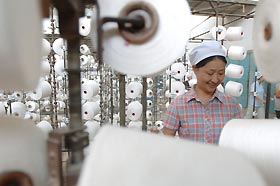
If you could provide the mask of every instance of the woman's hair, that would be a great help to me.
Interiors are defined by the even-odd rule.
[[[204,66],[209,62],[215,59],[216,58],[217,58],[225,62],[226,64],[227,62],[227,61],[225,57],[223,56],[213,56],[206,58],[201,61],[200,62],[196,64],[196,68],[200,68]]]

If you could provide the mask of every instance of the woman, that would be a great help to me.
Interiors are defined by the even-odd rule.
[[[195,74],[197,78],[197,83],[186,93],[173,99],[167,110],[167,114],[164,120],[164,125],[163,134],[168,135],[175,136],[177,130],[180,137],[196,141],[218,144],[221,131],[226,122],[234,118],[241,118],[242,112],[237,100],[217,90],[217,86],[222,83],[225,75],[226,62],[225,53],[220,43],[216,41],[204,41],[198,46],[192,49],[189,55],[189,59],[192,65]]]

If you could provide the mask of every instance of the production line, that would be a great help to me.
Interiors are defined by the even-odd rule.
[[[114,2],[107,0],[88,1],[51,0],[7,1],[2,0],[0,4],[1,29],[0,40],[3,45],[0,49],[0,120],[2,128],[0,132],[2,155],[0,163],[0,186],[14,185],[19,186],[59,186],[152,185],[187,185],[200,186],[204,185],[279,186],[280,158],[280,127],[278,119],[269,117],[269,102],[273,101],[271,92],[280,80],[278,73],[277,50],[278,38],[276,34],[279,26],[275,19],[279,13],[280,3],[276,0],[247,1],[237,0],[233,2],[217,1],[176,0],[171,2],[165,2],[158,0],[122,0]],[[225,124],[216,144],[203,143],[189,139],[182,139],[179,129],[174,137],[168,136],[162,131],[167,128],[166,117],[174,99],[185,94],[199,84],[196,67],[190,62],[194,48],[207,41],[214,41],[220,44],[227,60],[223,75],[226,79],[214,89],[220,94],[229,96],[237,100],[239,109],[243,115],[248,103],[242,99],[249,95],[249,82],[256,82],[262,76],[267,83],[266,118],[258,119],[258,111],[254,103],[252,119],[232,119]],[[243,16],[244,22],[239,19],[226,23],[227,19],[219,14],[222,7],[241,5],[244,11],[253,6],[252,11]],[[194,31],[211,17],[215,19],[204,33],[193,36]],[[204,15],[206,10],[209,17],[197,25],[193,16],[197,13]],[[217,6],[214,15],[208,12],[213,5]],[[275,16],[270,15],[272,6],[277,10]],[[224,12],[224,15],[235,17],[233,13]],[[255,103],[258,97],[255,87],[254,98]],[[236,21],[239,25],[228,26]],[[245,32],[251,29],[252,33]],[[253,47],[247,51],[248,46]]]

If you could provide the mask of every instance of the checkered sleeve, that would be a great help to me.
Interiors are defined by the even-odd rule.
[[[178,101],[176,98],[172,100],[168,108],[167,109],[165,117],[163,121],[164,122],[164,126],[169,129],[174,130],[178,130],[180,124],[179,123],[179,117],[177,105],[178,105]]]

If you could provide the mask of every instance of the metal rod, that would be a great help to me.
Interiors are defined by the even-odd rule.
[[[222,25],[224,26],[228,25],[239,20],[246,18],[251,18],[252,15],[250,15],[256,12],[254,11],[249,13],[244,17],[240,17],[233,20]]]
[[[153,102],[153,109],[154,117],[154,121],[155,123],[158,119],[157,115],[158,113],[158,108],[157,110],[158,104],[158,93],[157,95],[158,89],[158,82],[159,84],[158,79],[158,77],[155,77],[154,80],[154,85],[155,85],[153,89],[153,93],[154,97]]]
[[[209,3],[211,7],[211,10],[212,8],[215,13],[217,16],[217,12],[218,13],[213,4],[210,0]]]
[[[256,86],[257,80],[256,73],[255,71],[254,78],[254,82],[255,82],[254,86],[254,90],[253,103],[253,109],[252,118],[255,118],[255,114],[256,108],[255,104],[256,100],[256,95],[255,97],[256,91]]]
[[[192,0],[192,2],[209,2],[224,3],[231,3],[243,5],[249,5],[253,6],[257,5],[257,1],[240,0],[236,1],[238,0],[236,0]]]
[[[191,39],[192,40],[198,37],[206,34],[210,32],[211,31],[207,31],[205,32],[204,32],[189,39]]]
[[[222,17],[222,25],[224,25],[225,17]],[[224,44],[224,40],[225,39],[221,40],[221,44],[223,45]]]
[[[120,74],[119,77],[119,95],[120,93],[119,106],[120,122],[120,126],[125,126],[125,75]]]
[[[101,112],[100,113],[100,124],[102,127],[104,120],[103,120],[104,118],[103,114],[104,108],[104,99],[103,101],[104,97],[103,99],[104,88],[103,83],[104,85],[103,81],[104,81],[103,75],[104,67],[104,63],[102,63],[101,65],[100,63],[99,72],[100,81],[99,84],[99,90],[100,100],[100,104],[99,102]]]
[[[68,39],[68,53],[72,55],[68,55],[68,69],[69,89],[69,100],[70,120],[70,126],[69,124],[70,129],[82,129],[81,120],[81,98],[80,77],[80,72],[79,51],[79,38],[76,38],[72,39]]]
[[[172,99],[171,98],[171,77],[172,79],[171,72],[171,65],[169,68],[170,74],[168,75],[169,79],[169,88],[168,86],[169,90],[168,88],[169,92],[169,97],[168,100],[170,105]]]
[[[194,13],[193,15],[199,15],[214,16],[212,17],[219,15],[217,16],[230,17],[236,17],[249,18],[253,18],[253,16],[242,15],[238,14],[221,13],[207,12],[200,13],[202,12],[198,13]]]
[[[142,108],[142,130],[145,131],[147,130],[147,119],[146,115],[147,107],[147,94],[146,96],[147,88],[147,78],[145,77],[143,77],[142,80],[143,89],[141,98]]]
[[[100,18],[100,9],[98,1],[96,1],[96,7],[97,27],[97,56],[99,60],[99,64],[97,68],[97,71],[99,71],[101,75],[102,73],[100,72],[104,69],[102,69],[103,65],[103,54],[102,56],[103,50],[102,42],[103,40],[103,28],[102,30],[103,23],[103,19]],[[102,95],[102,86],[100,86],[100,100],[101,102],[100,107],[101,111],[100,116],[100,125],[102,126],[103,121],[102,120],[103,116],[102,111],[102,102],[103,98]],[[100,82],[102,82],[102,77],[100,74]]]
[[[114,96],[113,91],[113,74],[111,71],[110,76],[110,102],[111,106],[109,107],[111,107],[110,111],[111,115],[110,114],[111,124],[113,124],[114,109],[113,94]]]
[[[265,118],[268,119],[269,117],[270,102],[271,94],[271,83],[267,83],[267,93],[265,94],[267,94],[266,98],[265,113]]]
[[[197,25],[192,28],[191,30],[193,30],[199,26],[203,23],[207,21],[207,20],[211,18],[211,16],[208,16],[208,17]]]
[[[224,17],[226,16],[225,14],[221,14],[217,13],[216,18],[217,20],[217,15],[222,15],[223,19],[222,27],[223,26],[225,26],[237,21],[242,19],[247,18],[253,15],[250,15],[256,12],[254,11],[251,12],[241,17],[239,15],[239,18],[237,18],[229,22],[225,23],[224,22]],[[205,39],[198,39],[197,37],[204,35],[210,32],[211,31],[207,31],[205,32],[204,32],[195,36],[194,35],[191,39],[190,37],[190,40],[196,40],[194,39],[203,40]],[[203,21],[205,21],[211,17],[210,15],[206,20]],[[212,12],[213,16],[214,16],[214,15]]]
[[[216,9],[227,7],[232,6],[232,4],[225,4],[227,5],[222,5],[214,7],[215,6],[211,6],[211,8],[205,8],[193,11],[192,10],[193,15],[195,13],[199,13],[201,11],[212,10],[216,12]],[[211,3],[212,5],[212,2],[208,2]]]
[[[205,40],[213,40],[210,38],[194,38],[188,42],[193,43],[200,43]]]
[[[143,28],[145,25],[144,19],[140,16],[136,16],[134,17],[129,18],[127,17],[117,17],[119,18],[111,17],[104,17],[102,20],[103,24],[109,22],[115,22],[119,24],[121,27],[122,25],[122,29],[123,29],[127,28],[125,27],[125,23],[130,23],[131,25],[131,27],[136,28]]]
[[[68,55],[68,68],[69,90],[69,105],[70,119],[69,126],[70,130],[83,130],[82,120],[81,115],[81,94],[80,79],[80,75],[79,48],[79,39],[80,38],[76,37],[74,38],[68,39],[68,51],[70,55]],[[78,163],[82,162],[84,157],[83,150],[81,149],[82,150],[77,150],[73,152],[72,151],[71,162],[74,163]]]
[[[102,42],[103,40],[103,30],[102,28],[103,22],[100,17],[100,9],[98,1],[96,4],[96,9],[97,9],[96,13],[97,19],[97,46],[98,44],[97,49],[97,56],[99,60],[99,64],[97,69],[98,71],[100,67],[103,63],[103,54],[102,56],[103,50]]]

